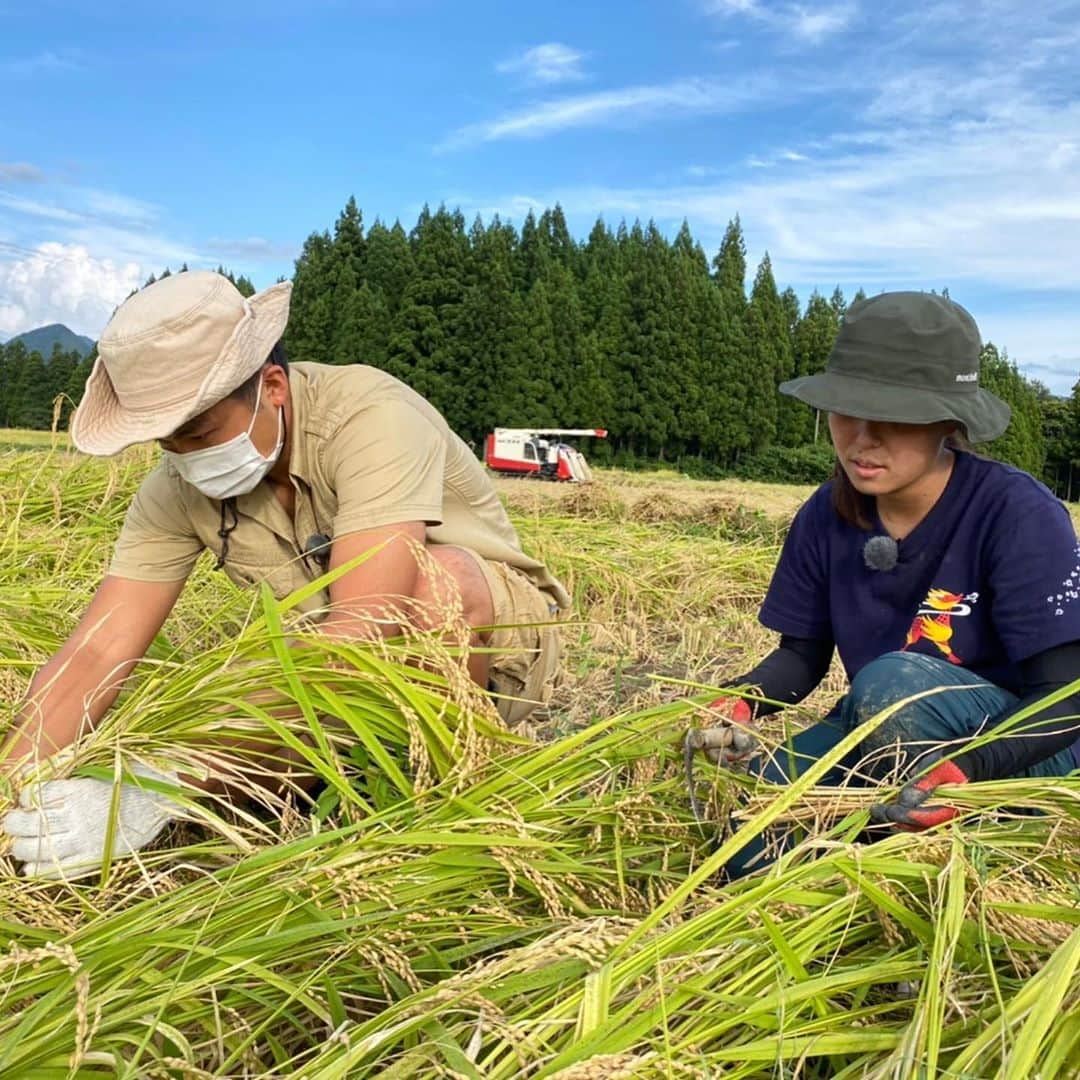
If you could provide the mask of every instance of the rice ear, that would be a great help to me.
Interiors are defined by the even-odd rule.
[[[679,505],[706,505],[716,494],[696,486],[625,475],[614,492],[552,510],[531,487],[516,488],[514,518],[527,549],[541,553],[578,594],[570,670],[541,729],[544,741],[504,731],[476,691],[460,679],[463,657],[455,642],[418,634],[393,642],[333,642],[303,627],[290,605],[240,592],[203,568],[112,712],[63,767],[107,779],[124,762],[162,763],[230,783],[234,798],[199,799],[153,850],[110,864],[108,879],[71,886],[25,880],[6,859],[0,887],[0,1073],[17,1076],[110,1072],[124,1075],[534,1078],[969,1075],[1066,1076],[1080,1044],[1080,970],[1075,885],[1080,876],[1080,777],[969,784],[944,794],[970,813],[943,831],[855,842],[879,789],[815,787],[820,770],[785,790],[714,772],[710,821],[734,808],[741,829],[732,838],[700,829],[690,813],[679,757],[680,736],[701,712],[694,694],[739,671],[765,640],[752,618],[779,545],[750,521],[741,541],[723,507],[681,515]],[[35,667],[60,645],[95,586],[128,499],[154,456],[140,448],[114,461],[77,459],[60,442],[48,449],[0,454],[0,686],[13,706]],[[749,837],[795,827],[801,836],[767,871],[727,883],[721,865]],[[268,747],[326,784],[318,804],[265,768]],[[919,983],[915,998],[897,996],[897,983]]]

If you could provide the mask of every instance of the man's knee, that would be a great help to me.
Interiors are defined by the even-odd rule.
[[[428,545],[426,552],[427,557],[421,566],[414,595],[416,602],[416,613],[412,622],[422,629],[434,629],[446,624],[449,618],[459,614],[469,626],[478,627],[489,626],[494,623],[494,605],[490,587],[475,558],[468,552],[455,545]]]

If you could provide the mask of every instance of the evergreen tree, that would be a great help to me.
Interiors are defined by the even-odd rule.
[[[791,374],[794,366],[784,311],[777,291],[769,257],[766,253],[756,274],[746,319],[750,389],[754,421],[751,432],[751,448],[757,450],[776,441],[785,446],[794,445],[790,440],[799,420],[794,408],[798,403],[785,398],[782,403],[776,390],[777,385]]]
[[[479,446],[489,432],[500,426],[512,426],[509,416],[519,417],[513,423],[536,423],[526,414],[529,408],[517,399],[518,391],[526,382],[524,341],[525,329],[522,301],[515,289],[514,270],[517,237],[512,227],[504,225],[496,218],[487,230],[478,218],[470,232],[471,262],[470,280],[463,300],[461,324],[462,344],[469,358],[463,375],[468,414],[465,428],[458,433]]]
[[[365,328],[360,322],[361,312],[356,300],[358,285],[351,263],[343,252],[339,252],[335,244],[332,254],[331,270],[333,285],[330,297],[331,323],[331,340],[328,362],[335,364],[347,364],[361,361],[360,340]]]
[[[519,379],[514,391],[507,395],[506,407],[512,420],[507,426],[532,426],[549,427],[564,426],[558,411],[559,403],[556,399],[554,378],[557,356],[553,318],[546,285],[543,279],[538,279],[529,290],[524,300],[522,350],[524,362],[518,367]]]
[[[594,329],[598,326],[610,301],[609,290],[618,272],[618,250],[615,238],[602,219],[598,218],[590,233],[580,261],[583,280],[581,297],[583,325],[586,331]]]
[[[694,315],[698,339],[701,424],[699,434],[699,454],[712,461],[731,462],[739,450],[738,433],[731,421],[741,389],[740,359],[729,353],[729,321],[720,291],[712,280],[697,280],[694,290]]]
[[[53,398],[44,360],[39,352],[27,353],[21,343],[16,343],[10,399],[9,423],[11,427],[47,430],[51,427]]]
[[[570,235],[564,213],[560,205],[557,202],[553,210],[545,211],[540,220],[540,231],[545,240],[545,244],[548,256],[576,275],[580,272],[580,259],[581,253],[579,247]]]
[[[469,368],[470,360],[462,331],[462,317],[469,272],[469,247],[461,214],[442,207],[433,215],[425,206],[410,239],[416,268],[407,286],[393,324],[389,343],[388,369],[438,406],[453,429],[469,431],[471,411],[466,389],[473,381]]]
[[[737,215],[728,225],[719,250],[713,261],[713,275],[719,292],[722,323],[719,330],[723,385],[721,422],[725,429],[725,463],[731,464],[747,448],[759,446],[772,433],[760,431],[758,409],[762,410],[762,420],[768,425],[770,413],[774,430],[775,420],[774,385],[766,399],[761,398],[761,377],[751,362],[748,334],[748,304],[745,291],[747,265],[745,244],[740,221]]]
[[[0,344],[0,428],[7,428],[12,427],[11,415],[14,406],[13,397],[13,389],[20,360],[17,355],[20,348],[25,354],[25,348],[20,341],[9,345]]]
[[[532,210],[530,208],[523,224],[518,248],[517,271],[517,287],[522,294],[527,293],[541,274],[542,265],[548,257],[548,245],[546,235],[538,223]]]
[[[596,408],[596,397],[600,389],[581,367],[583,343],[583,319],[577,282],[572,268],[560,259],[552,258],[548,262],[538,283],[542,283],[549,308],[554,342],[555,365],[551,375],[553,399],[552,410],[561,426],[593,426],[601,421],[589,418]]]
[[[366,241],[364,235],[362,214],[357,205],[354,197],[350,196],[349,200],[335,223],[333,243],[334,259],[337,266],[347,266],[358,285],[364,279],[366,266]]]
[[[385,370],[389,362],[389,343],[392,319],[389,307],[381,289],[364,281],[352,296],[346,317],[353,328],[352,338],[356,352],[355,361]]]
[[[670,270],[673,285],[671,319],[673,333],[675,337],[678,368],[675,374],[679,395],[676,407],[676,429],[682,453],[702,458],[712,435],[713,417],[711,411],[715,405],[708,378],[708,361],[703,351],[703,336],[700,324],[704,292],[717,293],[709,274],[708,260],[703,250],[692,238],[688,223],[685,218],[671,247]]]
[[[780,295],[780,302],[783,309],[785,322],[793,349],[798,325],[801,319],[801,305],[794,289],[789,286]]]
[[[391,314],[396,313],[407,285],[413,272],[413,258],[408,237],[398,221],[389,230],[376,219],[367,235],[366,256],[366,280],[373,290],[380,292]]]
[[[1012,415],[1009,426],[1003,435],[980,449],[998,459],[1008,462],[1037,476],[1042,474],[1046,453],[1042,429],[1042,415],[1036,391],[1018,371],[1007,355],[989,342],[983,346],[981,356],[980,385],[1010,404]]]
[[[65,352],[60,345],[56,344],[51,355],[45,365],[45,383],[44,394],[49,404],[50,415],[48,423],[51,428],[53,414],[55,409],[59,427],[64,428],[72,408],[69,396],[69,389],[73,375],[79,366],[80,354],[74,351]]]
[[[249,278],[242,274],[238,276],[234,274],[232,270],[226,270],[220,263],[215,272],[227,278],[238,290],[243,297],[250,297],[257,291]],[[167,268],[163,277],[168,274]]]
[[[334,285],[332,256],[333,248],[329,232],[313,233],[305,241],[301,254],[296,261],[290,307],[290,314],[285,336],[285,344],[288,355],[298,361],[329,363],[333,361],[333,345],[334,317],[332,299]]]
[[[475,445],[495,426],[607,426],[615,455],[680,459],[688,455],[731,467],[743,453],[776,443],[794,448],[814,438],[813,413],[776,395],[778,382],[823,368],[846,304],[838,287],[828,302],[815,292],[802,316],[793,289],[779,294],[767,256],[762,262],[748,301],[746,249],[738,216],[731,221],[711,267],[685,222],[671,244],[654,225],[620,224],[615,234],[598,218],[584,245],[574,241],[560,207],[526,215],[520,234],[496,217],[486,226],[479,217],[467,235],[460,213],[424,207],[412,232],[376,221],[365,237],[361,208],[350,198],[330,233],[311,234],[296,264],[288,344],[292,358],[344,363],[361,361],[385,368],[416,387]]]
[[[653,413],[652,402],[645,397],[645,371],[652,360],[648,350],[651,346],[642,319],[643,300],[647,291],[645,263],[646,259],[644,233],[638,221],[629,231],[623,222],[615,234],[622,271],[619,275],[616,302],[621,324],[621,348],[615,369],[616,409],[613,425],[619,433],[619,440],[631,456],[646,455],[661,435]]]
[[[621,446],[622,434],[619,424],[622,408],[620,398],[620,372],[623,361],[623,322],[622,307],[625,302],[625,292],[616,240],[603,221],[598,218],[581,253],[580,318],[582,329],[581,357],[588,374],[582,388],[580,415],[584,426],[601,426],[610,430],[609,439],[597,450],[600,459],[609,460]],[[589,388],[589,399],[585,398],[585,387]]]
[[[669,244],[651,220],[644,232],[644,263],[638,285],[633,291],[631,299],[639,334],[640,365],[637,373],[638,389],[642,410],[641,420],[643,441],[649,455],[664,460],[677,458],[682,449],[677,411],[697,390],[686,381],[691,365],[689,354],[691,342],[681,338],[674,285],[673,262]],[[692,399],[689,403],[692,412],[696,406]]]
[[[96,342],[86,357],[78,358],[72,368],[65,391],[71,403],[63,425],[67,428],[71,414],[81,401],[84,393],[86,383],[90,376],[97,357],[97,347]]]
[[[839,324],[833,306],[815,290],[811,295],[805,313],[796,327],[794,355],[796,376],[814,375],[824,371],[838,332]],[[822,418],[804,406],[808,433],[803,441],[817,441],[823,436],[828,439],[827,430],[822,430]]]
[[[1080,428],[1077,424],[1077,405],[1076,398],[1080,382],[1073,389],[1072,398],[1060,398],[1038,393],[1046,456],[1043,479],[1059,498],[1072,501],[1080,492]]]

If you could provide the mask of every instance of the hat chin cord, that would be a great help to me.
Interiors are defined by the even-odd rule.
[[[236,497],[229,497],[222,500],[220,506],[220,522],[217,534],[222,542],[221,549],[216,559],[214,569],[219,570],[224,569],[228,556],[230,535],[238,528],[239,519],[236,503]],[[283,405],[280,409],[282,429],[282,449],[289,447],[289,432],[287,415]],[[231,523],[227,523],[227,514],[231,515]]]

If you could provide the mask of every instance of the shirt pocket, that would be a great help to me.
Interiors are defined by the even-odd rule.
[[[306,569],[305,561],[299,557],[268,564],[264,559],[257,562],[241,562],[230,557],[224,567],[225,573],[237,585],[245,588],[258,587],[265,581],[276,600],[283,600],[315,579],[316,575]],[[295,606],[295,611],[308,614],[326,609],[330,602],[328,589],[321,589]]]

